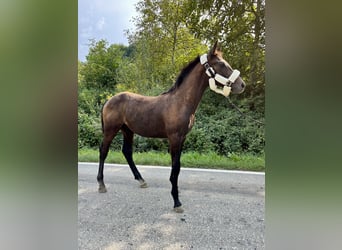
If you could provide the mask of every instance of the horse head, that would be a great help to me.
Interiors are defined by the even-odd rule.
[[[240,76],[240,72],[238,70],[234,70],[224,58],[223,58],[221,50],[218,49],[217,44],[217,40],[213,47],[208,54],[205,54],[200,57],[201,63],[206,68],[206,73],[209,77],[209,85],[212,90],[225,96],[227,96],[231,93],[236,94],[242,93],[244,90],[246,85]]]

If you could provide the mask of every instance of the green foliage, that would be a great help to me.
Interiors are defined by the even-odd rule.
[[[120,85],[120,81],[126,81],[129,83],[128,79],[132,79],[134,70],[129,73],[131,77],[127,77],[129,64],[130,60],[129,58],[134,54],[134,47],[129,47],[114,44],[110,45],[105,40],[91,41],[88,55],[86,56],[87,62],[78,62],[78,147],[98,147],[101,140],[102,132],[101,128],[100,113],[103,105],[110,96],[114,95],[117,85]],[[119,149],[121,146],[120,138],[116,138],[113,144],[113,148]],[[128,65],[126,70],[125,65]]]
[[[201,153],[205,153],[209,151],[213,151],[215,147],[213,143],[212,142],[210,134],[206,132],[205,128],[201,127],[199,127],[195,125],[194,127],[188,135],[184,144],[183,149],[186,152],[193,152],[193,151]]]
[[[101,130],[99,121],[95,118],[83,112],[78,112],[78,146],[79,148],[86,147],[96,147],[99,145],[101,138]]]
[[[149,95],[158,95],[171,87],[181,69],[196,56],[206,52],[215,39],[219,39],[224,56],[231,65],[241,71],[241,75],[247,84],[245,93],[232,97],[233,102],[240,107],[246,115],[258,120],[264,120],[265,84],[265,24],[264,20],[265,4],[263,0],[252,1],[248,0],[237,1],[225,0],[194,1],[188,0],[141,0],[136,6],[139,15],[135,19],[136,30],[127,32],[130,44],[129,46],[110,44],[103,40],[91,42],[88,55],[85,62],[79,62],[79,71],[78,78],[79,82],[78,103],[79,110],[78,125],[79,147],[97,148],[101,140],[101,130],[100,111],[105,101],[111,96],[122,91],[129,91]],[[192,152],[205,153],[209,152],[228,157],[243,153],[258,155],[263,154],[265,145],[264,132],[264,126],[257,124],[253,121],[243,117],[229,105],[227,99],[207,90],[196,114],[196,121],[192,130],[188,135],[183,148],[185,152]],[[135,152],[168,151],[168,140],[144,138],[136,135],[134,144]],[[120,151],[123,136],[119,133],[112,143],[112,149]]]
[[[80,70],[80,74],[82,75],[83,79],[84,85],[89,88],[99,88],[114,89],[117,82],[116,79],[116,72],[124,56],[126,51],[124,45],[118,45],[114,44],[109,46],[105,40],[101,40],[97,42],[93,40],[90,45],[89,53],[86,57],[86,61]]]
[[[178,73],[187,63],[198,55],[207,51],[207,47],[198,39],[194,38],[194,34],[190,33],[184,22],[188,13],[185,9],[186,1],[176,0],[169,1],[163,0],[152,0],[150,1],[140,1],[137,5],[137,10],[142,14],[134,20],[138,31],[129,34],[129,38],[130,44],[134,44],[136,50],[135,59],[135,63],[141,75],[140,79],[147,80],[139,82],[139,93],[146,94],[153,88],[163,89],[168,88],[174,81]]]
[[[134,144],[135,152],[141,152],[156,151],[160,151],[167,152],[168,150],[168,143],[166,139],[159,139],[142,137],[137,135],[136,137],[135,135],[135,142]]]
[[[240,115],[236,110],[232,108],[224,98],[220,101],[221,103],[214,105],[218,108],[213,109],[211,104],[206,103],[206,99],[213,100],[208,96],[207,96],[197,112],[195,125],[193,129],[198,130],[205,131],[205,139],[210,146],[207,147],[222,155],[227,155],[230,153],[246,153],[259,154],[263,153],[265,144],[264,137],[264,127]],[[262,117],[253,115],[253,113],[246,110],[243,110],[246,115],[254,118],[255,119],[262,119]],[[209,95],[217,95],[213,93],[206,93]]]
[[[189,14],[186,23],[189,28],[196,38],[207,41],[211,44],[217,39],[221,42],[221,46],[225,56],[232,66],[240,70],[242,76],[247,84],[245,92],[241,95],[240,99],[246,99],[253,110],[260,112],[264,112],[265,72],[265,0],[254,0],[256,1],[246,0],[235,1],[229,0],[203,0],[193,1],[189,0]],[[256,101],[259,105],[254,105]]]

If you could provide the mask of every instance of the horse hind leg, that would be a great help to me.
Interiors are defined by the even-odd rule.
[[[142,177],[135,164],[133,160],[133,140],[134,134],[127,126],[123,125],[121,129],[123,134],[124,139],[122,148],[122,152],[124,155],[128,164],[129,164],[131,170],[133,174],[135,179],[139,181],[140,185],[141,188],[145,188],[148,186],[144,179]]]
[[[105,186],[103,178],[104,178],[103,172],[104,168],[104,164],[106,157],[107,157],[110,145],[113,139],[117,133],[119,129],[118,127],[118,129],[108,130],[104,131],[104,136],[99,148],[99,167],[98,172],[97,179],[99,186],[98,190],[100,193],[104,193],[107,192],[106,186]]]

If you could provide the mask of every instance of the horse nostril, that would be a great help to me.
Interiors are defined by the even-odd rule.
[[[243,88],[245,88],[245,83],[242,83],[241,86]]]

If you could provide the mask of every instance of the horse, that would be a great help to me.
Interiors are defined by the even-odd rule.
[[[207,54],[197,57],[181,70],[173,86],[167,91],[157,96],[145,96],[129,92],[123,92],[119,93],[107,100],[102,109],[101,116],[103,138],[99,148],[99,166],[97,178],[99,186],[98,190],[101,194],[107,192],[103,177],[104,163],[108,153],[111,142],[121,129],[123,136],[123,141],[122,152],[135,178],[140,184],[141,189],[148,186],[138,170],[133,160],[132,153],[133,138],[135,133],[143,137],[158,138],[167,138],[169,143],[169,150],[172,162],[171,171],[169,180],[172,186],[171,193],[174,203],[173,210],[179,213],[183,212],[182,204],[179,199],[178,190],[178,178],[180,171],[181,164],[180,162],[182,147],[187,135],[194,125],[195,117],[195,112],[208,85],[212,90],[225,96],[231,93],[236,94],[242,93],[245,87],[245,82],[241,79],[239,70],[233,70],[231,66],[223,59],[222,52],[218,49],[217,40],[214,45]]]

